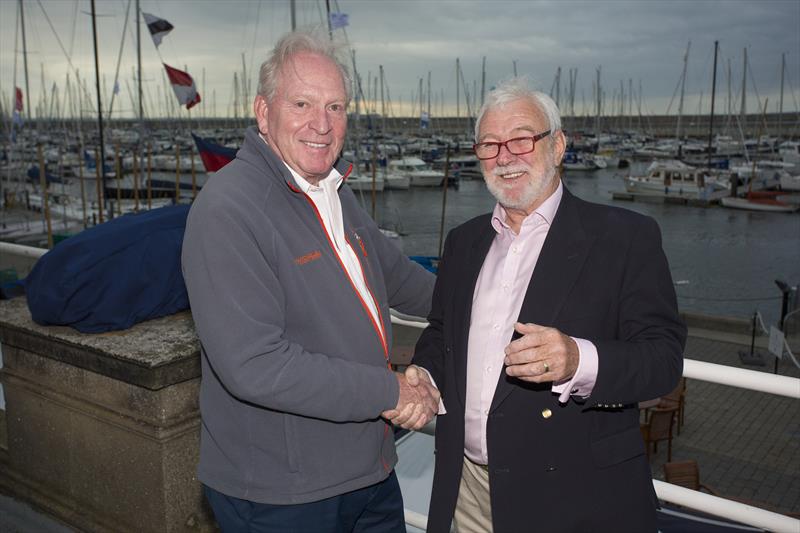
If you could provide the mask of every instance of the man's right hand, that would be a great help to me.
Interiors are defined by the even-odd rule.
[[[382,416],[394,424],[406,429],[419,430],[431,420],[438,412],[440,396],[438,389],[433,386],[428,377],[427,373],[412,364],[406,369],[405,373],[394,373],[399,382],[400,390],[398,403],[395,409],[383,412]]]

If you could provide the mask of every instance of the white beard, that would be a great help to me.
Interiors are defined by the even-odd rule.
[[[488,190],[505,209],[512,209],[525,210],[537,201],[545,200],[541,196],[550,189],[557,172],[552,156],[546,167],[545,175],[539,178],[534,177],[533,169],[526,165],[515,165],[503,167],[495,167],[490,176],[485,179]],[[503,183],[504,179],[500,175],[514,172],[527,172],[528,179],[521,191],[512,195],[513,187],[517,184],[511,184],[507,186]]]

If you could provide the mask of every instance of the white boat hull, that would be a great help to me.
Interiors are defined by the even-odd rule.
[[[787,204],[779,202],[760,202],[757,200],[751,200],[746,198],[727,197],[720,199],[721,205],[731,208],[755,211],[772,212],[794,212],[800,209],[800,205]]]

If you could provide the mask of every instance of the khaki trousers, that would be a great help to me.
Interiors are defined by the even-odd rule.
[[[492,522],[488,467],[472,463],[465,455],[462,470],[462,474],[453,522],[456,533],[493,533]]]

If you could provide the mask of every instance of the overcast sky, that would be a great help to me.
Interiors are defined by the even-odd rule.
[[[486,57],[486,90],[512,73],[515,60],[518,73],[531,76],[543,91],[550,92],[560,65],[562,92],[569,86],[569,69],[577,69],[576,112],[592,109],[593,87],[599,67],[607,114],[620,91],[621,80],[626,98],[631,84],[637,95],[641,84],[644,114],[677,113],[678,95],[669,106],[679,84],[687,45],[690,41],[684,113],[709,112],[714,40],[720,40],[716,111],[726,111],[729,82],[736,113],[740,109],[744,48],[748,55],[747,108],[752,113],[769,97],[769,111],[778,111],[782,52],[786,58],[784,110],[797,111],[800,98],[800,0],[659,1],[655,0],[601,1],[473,1],[331,0],[331,9],[350,16],[345,38],[356,53],[357,68],[366,92],[370,74],[374,78],[383,64],[393,115],[409,114],[412,101],[416,99],[420,79],[431,73],[432,114],[440,115],[443,97],[446,114],[456,114],[456,57],[460,60],[468,92],[480,94],[482,57]],[[244,67],[250,80],[270,47],[290,26],[289,0],[141,0],[141,9],[165,19],[176,26],[158,49],[164,62],[181,69],[186,67],[197,83],[204,101],[193,113],[232,115],[234,72],[240,77]],[[89,0],[24,0],[31,105],[36,108],[44,81],[49,97],[55,82],[63,105],[69,61],[88,82],[94,106],[94,68]],[[108,110],[122,34],[126,34],[119,76],[121,92],[114,105],[115,113],[131,114],[136,60],[133,6],[125,33],[126,0],[97,0],[100,70],[105,79],[104,108]],[[15,28],[17,1],[0,0],[0,93],[6,114],[11,104],[16,62],[16,85],[24,89],[21,35]],[[157,106],[163,97],[161,60],[144,26],[142,30],[143,77],[151,104]],[[324,20],[325,0],[296,1],[298,25],[319,24]],[[461,89],[461,115],[466,107]],[[568,112],[562,95],[562,112]],[[343,39],[343,30],[333,32]]]

